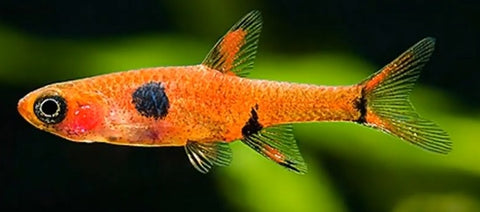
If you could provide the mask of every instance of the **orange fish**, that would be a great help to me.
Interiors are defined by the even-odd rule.
[[[172,146],[184,146],[190,162],[199,172],[206,173],[215,165],[226,166],[231,162],[230,142],[240,140],[265,157],[296,173],[306,173],[307,167],[300,153],[293,135],[291,124],[300,122],[341,121],[353,122],[380,130],[428,150],[439,153],[448,153],[451,149],[451,143],[447,134],[435,124],[418,116],[408,98],[421,69],[434,51],[434,38],[426,38],[417,43],[379,71],[358,84],[347,86],[324,86],[249,79],[243,77],[252,69],[262,24],[262,20],[259,11],[252,11],[235,24],[216,44],[200,65],[147,68],[98,76],[48,85],[31,92],[18,102],[18,111],[26,120],[36,127],[69,140],[79,142],[102,142],[121,145],[149,147]]]

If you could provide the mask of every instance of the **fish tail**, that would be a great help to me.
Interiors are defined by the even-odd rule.
[[[428,37],[420,41],[406,51],[397,58],[361,83],[362,89],[362,96],[358,102],[358,108],[361,114],[357,122],[379,129],[387,133],[398,137],[413,144],[421,147],[426,150],[438,153],[447,154],[451,149],[451,142],[447,133],[441,129],[433,122],[423,118],[418,115],[410,101],[409,96],[422,68],[429,59],[434,50],[435,38]]]

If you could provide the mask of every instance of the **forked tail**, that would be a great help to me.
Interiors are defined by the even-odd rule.
[[[419,75],[421,69],[429,59],[434,49],[435,39],[429,37],[422,40],[417,43],[379,71],[360,84],[363,86],[362,95],[362,99],[359,103],[363,105],[362,115],[358,122],[377,128],[411,143],[430,151],[445,154],[451,150],[451,142],[446,132],[441,129],[434,123],[421,117],[415,112],[414,108],[409,99],[409,95]]]

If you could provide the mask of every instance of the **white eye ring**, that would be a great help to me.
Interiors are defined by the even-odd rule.
[[[48,98],[41,102],[41,103],[39,107],[40,111],[44,117],[51,118],[58,116],[60,111],[61,110],[60,105],[58,101],[52,98]],[[49,102],[53,102],[54,103],[56,108],[55,112],[51,113],[51,111],[46,111],[48,112],[47,114],[44,110],[46,109],[48,110],[52,109],[50,107],[54,105],[48,105],[49,104],[52,104]],[[44,106],[47,106],[49,108],[44,108]],[[45,104],[47,103],[47,105],[46,105]]]

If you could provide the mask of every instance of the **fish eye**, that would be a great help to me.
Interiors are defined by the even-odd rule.
[[[46,124],[56,124],[61,122],[65,118],[67,107],[65,99],[60,96],[56,95],[54,96],[47,96],[39,97],[34,103],[34,112],[38,119]]]

